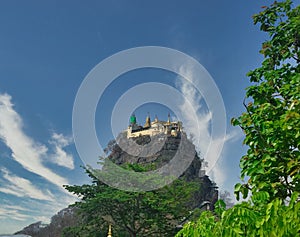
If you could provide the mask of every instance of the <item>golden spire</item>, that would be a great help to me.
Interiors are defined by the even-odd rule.
[[[112,235],[111,224],[109,224],[109,228],[107,237],[112,237]]]
[[[144,126],[144,128],[148,128],[151,127],[151,122],[149,112],[148,115],[146,118],[146,122]]]
[[[170,113],[168,113],[168,122],[167,120],[168,124],[171,124]]]

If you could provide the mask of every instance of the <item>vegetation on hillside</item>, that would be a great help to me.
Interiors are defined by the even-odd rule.
[[[214,185],[207,176],[200,178],[199,173],[201,166],[201,161],[195,152],[194,160],[187,171],[178,179],[162,188],[149,191],[138,192],[121,190],[110,186],[101,181],[98,176],[98,173],[86,168],[86,172],[92,180],[92,184],[66,186],[66,189],[80,197],[80,201],[74,204],[78,209],[79,214],[78,218],[83,221],[75,226],[64,229],[64,236],[87,236],[91,237],[96,236],[104,236],[110,222],[113,226],[113,236],[160,236],[169,237],[174,236],[185,222],[194,218],[203,206],[204,201],[213,204],[217,198],[217,192]],[[148,159],[143,159],[131,156],[125,152],[114,142],[109,143],[109,152],[108,159],[114,162],[125,169],[132,170],[136,172],[144,172],[156,168],[171,160],[178,148],[181,138],[169,137],[163,147],[159,152]],[[141,136],[135,141],[143,146],[156,137]],[[107,159],[104,159],[103,170],[105,171],[106,163]],[[126,180],[126,176],[122,179]]]

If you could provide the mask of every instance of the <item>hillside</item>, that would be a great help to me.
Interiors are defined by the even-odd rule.
[[[108,158],[118,165],[123,165],[128,163],[133,164],[135,163],[147,166],[152,165],[154,169],[160,168],[172,160],[179,148],[181,139],[181,135],[175,136],[141,136],[134,138],[130,138],[133,140],[139,145],[146,146],[151,143],[151,146],[147,147],[148,151],[138,150],[140,147],[135,147],[136,150],[132,150],[125,133],[118,135],[117,141],[111,141],[107,147],[107,151],[109,155]],[[186,143],[182,151],[194,154],[194,159],[190,165],[180,177],[182,179],[199,183],[199,189],[193,201],[193,206],[197,207],[204,201],[208,201],[213,204],[218,200],[218,192],[214,183],[210,180],[208,176],[203,175],[204,171],[203,162],[196,151],[192,141],[185,139]],[[132,154],[139,154],[136,156],[129,155],[117,144],[122,144],[122,147],[127,145]],[[147,157],[140,157],[143,154],[154,154]],[[152,151],[162,146],[162,148],[156,153]],[[186,136],[183,132],[182,136]]]
[[[124,134],[120,134],[118,138],[117,137],[118,143],[114,141],[110,141],[106,150],[109,159],[120,166],[128,164],[138,164],[146,166],[150,165],[155,168],[161,167],[172,159],[177,151],[180,144],[181,139],[180,135],[176,137],[170,136],[164,138],[164,144],[162,144],[162,137],[158,136],[141,136],[132,139],[135,143],[144,147],[151,143],[152,145],[147,152],[152,153],[151,149],[155,149],[155,147],[159,145],[163,147],[160,150],[154,154],[148,157],[142,157],[140,156],[143,151],[139,151],[132,147],[131,153],[139,155],[136,156],[130,155],[121,149],[118,144],[123,144],[129,141]],[[182,174],[180,178],[189,181],[193,181],[197,183],[199,187],[189,204],[193,208],[201,207],[204,202],[213,204],[217,201],[218,195],[215,185],[206,175],[200,177],[202,162],[198,155],[192,142],[188,140],[188,149],[193,149],[195,154],[192,162],[188,169]],[[71,207],[64,209],[52,217],[50,224],[45,226],[40,222],[33,223],[15,234],[26,234],[35,237],[56,237],[61,236],[62,231],[65,227],[72,226],[76,226],[80,221],[77,216],[74,208]],[[209,205],[211,209],[214,205]]]

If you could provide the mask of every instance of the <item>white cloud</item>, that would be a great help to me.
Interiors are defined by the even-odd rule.
[[[220,186],[222,187],[225,182],[226,182],[228,173],[226,169],[227,168],[223,163],[226,158],[225,149],[226,151],[226,142],[233,138],[232,135],[228,134],[225,138],[225,146],[219,158],[208,174],[209,175],[211,176],[212,180]],[[219,147],[221,142],[224,142],[220,139],[218,139],[213,141],[212,142],[214,147]],[[210,157],[206,158],[209,159],[210,159]]]
[[[47,146],[39,143],[25,134],[21,117],[14,109],[11,96],[7,94],[0,94],[0,138],[11,151],[11,157],[20,164],[27,170],[40,176],[59,187],[60,192],[55,192],[55,195],[48,190],[43,186],[36,186],[35,181],[26,179],[25,177],[20,177],[12,173],[5,168],[0,169],[0,173],[2,173],[2,179],[0,179],[0,192],[16,196],[11,200],[2,200],[0,211],[0,219],[9,223],[9,219],[22,222],[30,223],[34,220],[38,221],[41,220],[49,222],[49,218],[55,213],[65,207],[74,202],[78,199],[65,190],[61,185],[68,184],[68,180],[47,167],[45,162],[51,161],[56,164],[70,169],[74,169],[73,157],[63,150],[64,148],[72,143],[72,139],[61,134],[54,132]],[[18,206],[13,205],[18,200]]]
[[[209,145],[211,139],[210,130],[210,125],[212,114],[204,110],[202,97],[193,85],[187,81],[180,78],[177,81],[177,86],[181,91],[185,99],[179,107],[182,113],[183,117],[183,122],[185,130],[193,139],[197,150],[202,152],[200,153],[205,153]],[[189,78],[193,78],[192,76]],[[198,116],[195,118],[194,116]]]
[[[16,231],[21,229],[25,226],[38,221],[42,221],[44,223],[50,223],[52,216],[59,211],[67,207],[71,203],[79,200],[71,196],[63,195],[57,195],[56,200],[52,201],[46,201],[37,199],[33,199],[21,198],[17,205],[15,204],[15,200],[8,200],[3,199],[0,208],[0,222],[2,223],[1,227],[3,230],[3,223],[10,223],[14,220],[14,226],[7,229],[12,229],[12,228]],[[17,223],[21,223],[18,227]]]
[[[0,207],[0,220],[2,219],[6,220],[8,219],[12,219],[18,221],[24,221],[28,219],[29,217],[29,216],[20,212],[20,210],[16,209],[15,209],[12,207],[5,207],[7,208]]]
[[[10,219],[20,221],[24,221],[28,220],[32,218],[32,209],[21,207],[23,206],[15,205],[9,205],[5,204],[7,205],[2,205],[0,208],[0,220],[8,220]]]
[[[48,148],[44,145],[40,145],[31,138],[26,135],[23,130],[23,125],[22,120],[19,114],[15,111],[11,102],[11,96],[7,94],[0,94],[0,137],[6,145],[12,152],[12,157],[18,162],[26,169],[34,173],[39,175],[54,184],[62,188],[62,184],[66,184],[69,182],[65,178],[60,176],[45,166],[42,162],[41,156],[42,157],[47,155]],[[61,158],[56,158],[60,160],[64,157],[68,160],[72,158],[62,151],[62,145],[66,144],[64,140],[59,135],[55,136],[56,137],[59,145],[56,153]],[[69,162],[68,166],[71,167],[72,163]]]
[[[212,178],[218,185],[226,180],[226,171],[221,167],[217,160],[225,155],[221,153],[223,146],[227,141],[235,139],[241,135],[235,131],[228,133],[224,136],[221,132],[212,137],[212,131],[214,111],[209,111],[210,108],[206,108],[205,101],[204,99],[209,99],[215,102],[214,98],[213,91],[209,91],[214,87],[203,88],[211,98],[202,98],[202,96],[193,84],[199,85],[197,77],[192,67],[185,65],[179,69],[181,75],[185,75],[188,79],[187,81],[181,77],[178,77],[176,86],[181,92],[184,98],[179,107],[183,117],[183,122],[185,130],[189,135],[190,133],[197,150],[200,151],[200,155],[204,158],[208,165],[207,169]],[[226,121],[216,121],[215,119],[214,123],[224,124],[226,127]],[[202,87],[207,86],[203,83]]]
[[[67,137],[62,134],[58,134],[54,132],[52,135],[53,142],[57,144],[58,146],[65,147],[71,144],[72,140],[72,138],[71,137]]]
[[[54,197],[52,193],[51,192],[47,190],[43,192],[37,187],[33,185],[30,181],[24,178],[15,175],[11,173],[6,169],[2,167],[1,171],[5,180],[5,181],[1,183],[0,192],[1,192],[14,195],[20,197],[27,197],[42,200],[50,201],[54,201]]]
[[[74,163],[73,156],[69,154],[65,151],[62,149],[64,148],[72,143],[72,138],[68,137],[67,137],[62,134],[53,133],[52,135],[52,139],[50,140],[50,144],[54,145],[54,152],[56,152],[48,157],[50,157],[49,161],[58,165],[61,166],[65,167],[69,169],[74,169]]]

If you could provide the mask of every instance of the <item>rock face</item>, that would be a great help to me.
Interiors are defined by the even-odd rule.
[[[20,231],[15,233],[16,235],[23,234],[29,235],[32,236],[38,236],[39,233],[44,227],[41,222],[40,220],[39,222],[38,222],[31,224],[23,229],[23,230]]]
[[[218,193],[216,185],[205,175],[200,176],[202,165],[202,161],[199,157],[192,142],[186,138],[185,133],[181,133],[177,137],[164,135],[152,136],[143,136],[127,139],[126,134],[125,133],[118,135],[117,141],[111,141],[107,151],[109,154],[108,158],[118,165],[123,165],[127,163],[132,164],[136,163],[142,165],[151,165],[156,169],[162,167],[174,158],[179,149],[181,153],[178,157],[178,159],[185,159],[187,153],[192,154],[192,162],[188,163],[188,167],[180,177],[182,179],[189,181],[193,181],[199,183],[199,189],[191,203],[193,207],[199,207],[204,202],[209,202],[213,204],[218,200]],[[179,165],[185,164],[180,160]],[[176,169],[176,163],[173,167]],[[184,141],[184,145],[180,142]],[[211,209],[213,205],[210,205]]]

